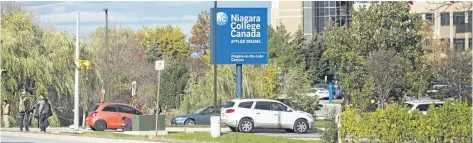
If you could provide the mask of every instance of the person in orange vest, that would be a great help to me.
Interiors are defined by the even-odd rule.
[[[2,113],[3,117],[1,118],[3,118],[4,126],[7,128],[9,128],[9,105],[7,101],[8,100],[4,100],[3,102],[2,109]]]

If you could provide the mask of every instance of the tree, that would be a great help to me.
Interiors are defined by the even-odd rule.
[[[198,14],[197,22],[192,28],[190,40],[189,39],[191,46],[192,52],[196,53],[200,56],[202,56],[202,52],[204,54],[209,54],[205,51],[210,48],[210,15],[208,11],[203,11]]]
[[[311,80],[311,85],[313,85],[317,83],[317,81],[323,80],[323,77],[328,75],[329,73],[329,61],[323,58],[323,54],[326,49],[326,47],[323,42],[323,38],[322,35],[315,34],[310,38],[312,39],[307,39],[306,43],[303,47],[302,45],[300,52],[299,52],[297,57],[301,58],[304,62],[305,63],[304,68],[305,71],[309,73],[309,77]],[[316,33],[318,32],[313,32]]]
[[[136,94],[137,101],[145,105],[152,105],[152,100],[148,99],[154,99],[156,92],[156,87],[154,83],[156,80],[156,73],[154,70],[154,63],[150,63],[147,61],[146,48],[140,46],[140,42],[137,33],[130,28],[118,27],[113,25],[109,27],[110,54],[112,58],[110,59],[109,63],[105,60],[105,51],[102,47],[104,42],[105,28],[101,27],[97,28],[94,32],[92,32],[88,41],[88,46],[94,53],[93,63],[96,63],[94,67],[96,67],[101,76],[107,74],[111,75],[110,83],[106,83],[102,79],[101,83],[110,85],[105,87],[110,87],[110,89],[105,89],[105,102],[114,102],[131,103],[131,83],[136,80],[138,89]],[[97,96],[98,94],[97,90],[93,90]],[[109,69],[106,68],[108,63],[109,65]],[[100,85],[95,86],[99,89]]]
[[[406,63],[401,66],[405,68],[404,72],[405,78],[400,81],[409,81],[411,83],[399,83],[396,87],[399,91],[395,94],[405,94],[411,92],[418,93],[418,96],[424,92],[420,86],[425,86],[427,78],[421,78],[413,79],[422,75],[424,70],[419,70],[425,66],[425,62],[421,58],[423,54],[421,47],[422,36],[419,32],[423,21],[419,15],[410,13],[410,6],[404,2],[377,2],[366,8],[362,8],[352,12],[352,21],[350,27],[338,27],[331,24],[324,34],[327,49],[324,53],[324,57],[333,62],[336,66],[337,75],[340,79],[341,88],[346,90],[352,97],[359,96],[363,90],[365,85],[369,85],[368,81],[369,77],[373,78],[375,88],[383,85],[376,85],[382,80],[377,77],[370,76],[366,65],[370,63],[368,57],[375,52],[391,50]],[[383,92],[385,93],[393,93],[393,88]],[[376,93],[365,93],[374,96]],[[400,95],[390,94],[390,96],[398,96]]]
[[[381,106],[384,110],[386,101],[390,98],[390,93],[397,85],[401,85],[404,83],[405,75],[405,68],[402,66],[406,65],[404,59],[396,54],[393,50],[379,50],[381,51],[376,51],[370,54],[363,68],[367,70],[367,76],[374,79],[374,83],[377,95],[378,95],[378,99],[381,103]]]
[[[183,94],[188,82],[190,77],[188,67],[187,65],[188,57],[181,55],[179,55],[174,57],[165,59],[166,63],[165,65],[165,69],[162,73],[161,77],[161,81],[160,102],[163,103],[164,107],[175,109],[179,109],[181,102],[184,98]]]
[[[139,40],[139,44],[148,51],[147,53],[150,59],[162,59],[162,57],[158,57],[152,58],[152,57],[161,55],[156,53],[161,53],[164,55],[172,55],[181,54],[187,56],[189,55],[189,51],[188,46],[185,39],[185,35],[179,27],[175,26],[168,25],[166,26],[158,26],[151,28],[144,27],[138,31],[137,35]],[[157,52],[157,49],[153,49],[152,44],[157,44],[157,48],[162,52]]]
[[[269,35],[268,38],[268,54],[269,62],[275,64],[280,68],[282,73],[286,73],[290,68],[296,67],[300,67],[302,66],[301,61],[297,56],[297,52],[295,44],[299,44],[296,42],[291,42],[292,38],[291,34],[287,31],[283,25],[282,25],[274,29],[270,26],[268,30]],[[298,40],[300,42],[304,40]]]

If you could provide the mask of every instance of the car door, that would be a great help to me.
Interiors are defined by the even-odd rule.
[[[209,125],[210,123],[210,118],[212,113],[214,109],[214,107],[208,107],[197,115],[194,116],[196,116],[195,118],[196,124],[200,124]]]
[[[274,111],[271,110],[272,102],[264,101],[257,101],[254,108],[254,121],[255,127],[268,128],[277,128],[278,118],[278,112]]]
[[[124,117],[129,118],[131,119],[133,115],[138,115],[138,113],[141,113],[139,111],[131,107],[123,105],[118,106],[120,107],[120,116],[119,114],[121,122],[123,123],[123,122],[122,118]]]
[[[271,109],[273,111],[277,112],[277,128],[292,128],[293,124],[294,123],[296,118],[298,118],[295,114],[294,116],[294,112],[290,111],[289,113],[288,108],[287,106],[280,103],[274,102],[272,102]]]
[[[101,118],[106,121],[107,127],[108,128],[117,128],[115,127],[119,126],[117,122],[118,122],[118,117],[120,113],[119,112],[119,107],[116,105],[106,105],[102,110],[100,114]]]

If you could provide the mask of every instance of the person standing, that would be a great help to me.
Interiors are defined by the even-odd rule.
[[[25,125],[25,131],[29,132],[29,126],[30,108],[30,103],[27,94],[25,90],[22,91],[22,96],[21,94],[19,104],[20,122],[20,131],[23,131],[23,125]]]
[[[9,108],[10,108],[7,100],[4,100],[3,103],[2,107],[2,111],[4,126],[7,128],[9,128],[9,112],[10,114],[9,110],[10,112]]]
[[[161,114],[162,113],[162,109],[160,104],[159,107],[157,107],[157,103],[156,100],[153,100],[154,105],[153,108],[153,115],[156,115],[157,109],[158,108],[160,108],[157,110],[159,110],[157,114]]]
[[[40,129],[42,132],[46,132],[46,129],[49,125],[48,119],[51,115],[52,116],[51,108],[50,104],[46,98],[45,99],[43,95],[41,95],[41,100],[39,102],[40,106],[39,104],[39,125]]]
[[[141,110],[141,104],[139,103],[137,103],[136,107],[134,108],[137,108],[140,112]]]

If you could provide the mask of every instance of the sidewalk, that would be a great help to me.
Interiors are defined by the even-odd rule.
[[[38,142],[59,143],[67,142],[70,143],[98,143],[96,142],[104,143],[108,142],[119,143],[156,143],[156,141],[131,140],[127,139],[121,139],[101,138],[93,137],[77,136],[63,135],[59,135],[40,133],[30,133],[18,132],[2,131],[1,134],[2,142]],[[163,142],[157,142],[160,143],[165,143]]]

